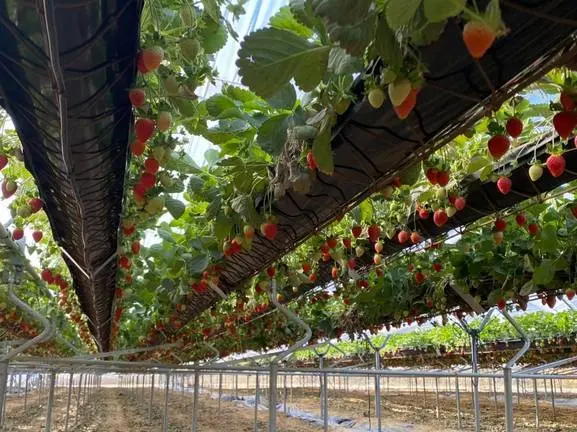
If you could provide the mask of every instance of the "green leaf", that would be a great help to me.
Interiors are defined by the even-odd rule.
[[[268,99],[268,103],[274,108],[279,109],[284,109],[291,110],[294,108],[297,98],[296,92],[293,85],[287,82],[275,95]]]
[[[165,205],[168,211],[174,219],[178,219],[185,213],[186,207],[184,203],[169,196],[165,196]]]
[[[214,224],[214,233],[218,243],[221,244],[228,236],[229,238],[233,225],[231,220],[221,212],[216,216]]]
[[[218,52],[225,46],[228,39],[228,35],[226,27],[220,23],[208,21],[205,28],[199,30],[199,34],[200,42],[206,54],[213,54]]]
[[[369,12],[372,2],[372,0],[314,0],[312,1],[314,13],[326,18],[331,22],[342,24],[353,24],[363,20]]]
[[[540,233],[539,238],[537,242],[537,246],[544,252],[554,253],[557,251],[558,243],[557,231],[556,227],[554,223],[549,223],[544,225]]]
[[[321,80],[326,72],[330,47],[316,44],[289,31],[270,28],[254,32],[245,38],[238,53],[239,57],[237,64],[243,83],[257,94],[265,98],[271,97],[293,78],[298,86],[305,92],[312,91]]]
[[[166,241],[170,243],[174,243],[175,241],[170,231],[159,228],[157,229],[157,233],[161,239]]]
[[[488,158],[481,156],[474,156],[470,161],[468,166],[467,169],[467,173],[469,174],[473,174],[482,169],[488,166],[492,167],[492,163]]]
[[[215,165],[220,159],[220,152],[214,149],[208,149],[207,151],[206,149],[204,156],[207,163],[209,167],[211,167]]]
[[[552,282],[555,274],[554,266],[554,262],[548,259],[544,259],[541,263],[535,270],[532,279],[533,283],[540,285],[546,285]]]
[[[224,112],[231,109],[238,109],[234,101],[230,98],[222,94],[218,94],[209,98],[205,102],[206,108],[210,116],[217,118]]]
[[[203,6],[204,6],[204,10],[210,17],[213,21],[218,22],[220,19],[220,12],[219,7],[216,0],[202,0]]]
[[[328,67],[330,71],[338,75],[347,74],[352,74],[363,71],[363,66],[361,61],[358,57],[354,57],[350,55],[343,49],[339,47],[335,47],[330,50],[329,58]]]
[[[246,195],[240,195],[231,200],[231,208],[238,214],[243,217],[244,220],[248,222],[256,220],[257,214],[253,201],[250,196]]]
[[[270,19],[270,23],[271,27],[282,30],[290,31],[298,35],[306,38],[310,38],[313,34],[312,29],[304,25],[297,21],[288,6],[284,6]]]
[[[314,141],[312,151],[319,170],[328,175],[332,175],[334,171],[334,160],[332,151],[331,136],[331,132],[330,128],[325,128],[322,133],[319,133]]]
[[[368,200],[365,200],[358,206],[360,211],[360,215],[361,221],[366,223],[368,224],[372,222],[373,221],[373,217],[374,211],[373,206],[371,200],[367,199]]]
[[[206,270],[209,264],[209,256],[205,254],[194,257],[187,262],[187,271],[191,274],[199,274]]]
[[[465,0],[423,0],[424,4],[424,10],[425,18],[431,23],[444,21],[444,20],[458,15],[465,9],[467,1]]]
[[[355,57],[362,57],[367,47],[375,38],[376,20],[375,14],[370,14],[366,16],[364,20],[350,25],[343,25],[336,23],[330,23],[328,26],[329,33],[332,40],[339,42],[340,46],[345,49],[346,52]]]
[[[422,0],[389,0],[386,6],[386,19],[391,29],[395,30],[401,27],[409,24],[414,17],[418,9],[421,4]]]
[[[188,180],[189,180],[187,188],[188,188],[188,192],[192,195],[203,187],[204,183],[204,180],[200,177],[195,175],[191,175]]]
[[[380,16],[378,20],[376,34],[375,33],[374,46],[375,54],[383,59],[384,63],[394,70],[398,69],[402,63],[403,59],[401,48],[396,36],[387,23],[385,17]]]
[[[257,142],[261,147],[264,150],[272,156],[277,156],[281,153],[287,138],[288,123],[289,115],[287,114],[282,114],[271,118],[263,123],[258,131]]]
[[[519,291],[519,295],[524,296],[531,294],[536,291],[536,289],[532,281],[528,281],[521,287]]]
[[[200,169],[194,161],[188,154],[184,153],[176,152],[172,152],[170,156],[165,163],[164,166],[165,169],[177,171],[183,174],[190,174],[199,173]]]

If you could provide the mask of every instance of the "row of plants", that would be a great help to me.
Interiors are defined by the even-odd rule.
[[[419,354],[432,353],[437,354],[442,353],[447,355],[469,353],[470,349],[470,337],[459,324],[452,322],[447,322],[444,316],[443,325],[426,329],[417,329],[411,332],[391,334],[382,351],[384,359],[398,357],[404,357]],[[548,345],[575,345],[577,333],[577,312],[571,310],[555,313],[534,312],[516,316],[516,320],[531,340],[533,347],[544,347]],[[488,322],[480,334],[480,351],[486,351],[503,350],[507,348],[510,341],[519,341],[519,335],[509,322],[497,317]],[[335,344],[337,348],[325,347],[320,349],[327,359],[338,359],[371,353],[372,349],[364,339],[357,340],[344,340]],[[294,353],[293,361],[308,361],[313,360],[318,356],[311,350],[305,350]],[[385,341],[385,335],[378,335],[370,337],[372,345],[381,346]],[[477,318],[468,323],[473,328],[478,328],[481,320]]]
[[[383,105],[387,92],[394,106],[408,112],[419,86],[425,85],[422,72],[426,69],[414,56],[414,47],[436,39],[423,37],[435,28],[439,37],[447,20],[457,16],[465,21],[464,45],[476,59],[482,50],[470,49],[470,31],[479,25],[497,35],[503,31],[498,2],[492,1],[484,12],[468,7],[467,2],[441,7],[443,16],[432,18],[430,1],[415,2],[415,9],[401,26],[395,25],[400,8],[364,1],[347,8],[329,8],[330,2],[293,1],[271,19],[269,28],[252,33],[243,42],[237,65],[248,89],[225,84],[221,92],[202,102],[193,91],[204,82],[216,79],[210,65],[211,56],[223,46],[232,27],[222,16],[219,7],[224,6],[237,15],[243,12],[241,5],[226,2],[204,1],[196,7],[175,2],[146,4],[142,25],[142,52],[139,58],[139,78],[130,95],[137,116],[130,171],[132,182],[123,222],[124,252],[120,259],[118,303],[123,315],[118,344],[127,346],[175,337],[199,327],[193,323],[185,328],[191,318],[189,306],[219,282],[219,273],[227,264],[227,258],[249,249],[255,236],[261,235],[274,242],[278,229],[270,204],[288,189],[305,194],[318,171],[331,174],[330,133],[339,113],[343,113],[355,98],[350,90],[355,74],[364,73],[377,57],[386,64],[380,76],[364,75],[367,99],[376,109]],[[340,283],[365,290],[383,271],[386,256],[379,252],[380,238],[421,244],[422,233],[406,231],[407,218],[432,217],[439,226],[466,206],[466,190],[459,190],[463,179],[471,174],[494,180],[501,193],[510,193],[506,172],[494,172],[494,161],[505,158],[510,148],[532,144],[555,130],[565,139],[574,127],[573,75],[567,71],[556,71],[534,86],[528,93],[517,96],[424,163],[409,171],[319,235],[246,284],[246,295],[234,295],[198,320],[211,323],[210,335],[227,323],[230,328],[236,321],[230,313],[237,309],[255,317],[269,309],[265,294],[272,274],[284,287],[280,299],[289,300],[314,287],[326,261],[330,275]],[[183,151],[185,143],[174,132],[202,135],[217,146],[206,153],[207,166],[198,168]],[[562,175],[562,147],[552,148],[547,175]],[[150,227],[156,230],[163,241],[149,248],[141,248],[139,240]],[[376,267],[369,276],[357,274],[361,256],[371,256]],[[414,271],[403,285],[427,284],[428,272]],[[413,298],[408,287],[396,313],[408,316]],[[347,44],[353,24],[366,29],[366,39]],[[339,311],[364,298],[348,294],[335,309]],[[298,101],[292,79],[303,90],[311,93]],[[165,207],[175,220],[157,223]],[[267,59],[263,51],[273,45],[276,58]],[[441,271],[432,273],[433,279],[446,280],[448,276]],[[146,339],[137,331],[152,322]],[[538,228],[531,219],[526,227],[536,236]],[[552,95],[534,102],[533,93]],[[541,164],[532,164],[531,172],[543,170]],[[495,242],[504,230],[495,230]],[[283,174],[283,167],[290,167],[291,172]],[[300,59],[289,65],[288,58]],[[273,165],[275,176],[268,173]]]

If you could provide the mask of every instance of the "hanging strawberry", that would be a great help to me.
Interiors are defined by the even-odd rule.
[[[546,162],[546,166],[553,177],[558,177],[562,175],[565,169],[566,162],[563,156],[558,154],[553,154],[548,157]]]

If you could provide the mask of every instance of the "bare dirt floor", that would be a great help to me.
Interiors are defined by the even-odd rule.
[[[77,422],[76,417],[77,395],[73,393],[70,406],[68,432],[160,432],[164,421],[165,389],[155,388],[151,412],[149,389],[136,393],[127,389],[103,388],[92,395],[84,405],[82,398]],[[415,394],[388,392],[383,400],[381,417],[383,432],[427,432],[432,431],[455,432],[457,428],[456,400],[453,393],[439,393],[438,410],[435,393],[429,392]],[[254,428],[255,407],[243,405],[240,401],[217,400],[206,391],[199,397],[198,432],[252,432]],[[46,420],[47,393],[37,393],[28,394],[27,406],[24,410],[24,396],[11,396],[7,401],[5,432],[43,431]],[[374,399],[366,393],[359,391],[340,392],[334,391],[329,396],[329,415],[353,420],[361,431],[377,427],[374,415]],[[554,413],[550,401],[540,400],[540,432],[577,432],[577,407],[557,406]],[[193,406],[193,394],[170,390],[168,405],[168,432],[190,432]],[[504,409],[502,401],[496,400],[491,393],[483,393],[481,402],[482,422],[482,431],[497,432],[504,431]],[[287,406],[319,417],[320,399],[318,389],[292,389],[287,394]],[[526,432],[535,431],[535,408],[533,396],[525,395],[514,399],[516,431]],[[303,420],[286,416],[280,411],[277,420],[277,430],[284,432],[305,432],[322,431],[322,426]],[[52,418],[52,432],[64,432],[66,419],[67,397],[65,389],[57,389]],[[474,431],[471,394],[461,394],[462,431]],[[257,413],[258,430],[264,432],[268,430],[268,411],[260,409]],[[348,428],[333,425],[328,428],[333,432],[344,431]],[[279,394],[278,400],[282,407],[284,394]]]

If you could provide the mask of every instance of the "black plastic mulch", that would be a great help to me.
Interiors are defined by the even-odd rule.
[[[110,320],[116,279],[117,261],[114,257],[121,212],[132,112],[127,93],[135,77],[142,0],[75,1],[49,0],[42,2],[19,0],[0,0],[0,96],[2,105],[11,116],[22,143],[26,167],[35,177],[56,240],[63,250],[83,310],[89,318],[89,326],[101,350],[109,350]]]
[[[227,292],[240,288],[248,278],[273,263],[317,231],[388,183],[400,170],[418,163],[420,159],[460,134],[485,115],[489,106],[496,106],[537,79],[553,67],[576,55],[577,9],[573,0],[537,1],[503,1],[503,19],[511,30],[508,36],[500,39],[480,62],[475,62],[467,53],[462,40],[460,23],[450,22],[440,40],[422,50],[423,59],[429,67],[427,83],[418,96],[417,108],[407,121],[399,120],[389,104],[376,111],[364,100],[354,106],[340,119],[333,141],[335,172],[331,177],[320,174],[309,194],[304,195],[290,192],[273,206],[273,213],[279,217],[279,235],[271,242],[259,235],[254,240],[252,249],[229,258],[220,279],[222,291]],[[183,318],[191,318],[212,305],[220,298],[211,291],[195,298]],[[487,207],[487,201],[484,196],[479,203],[475,195],[468,200],[470,209]],[[509,202],[494,203],[495,211],[510,206]],[[434,227],[424,227],[423,232],[430,235],[436,235]],[[361,82],[354,91],[360,95],[363,91]],[[523,193],[527,186],[514,183]],[[458,216],[465,222],[465,214]],[[528,10],[520,10],[512,4]]]

